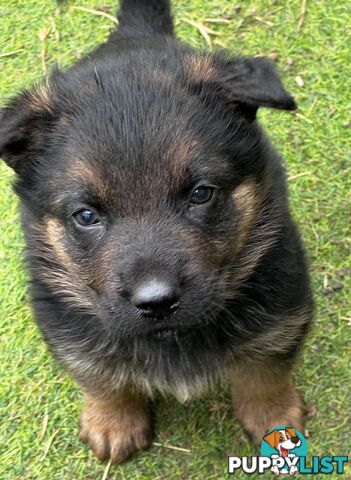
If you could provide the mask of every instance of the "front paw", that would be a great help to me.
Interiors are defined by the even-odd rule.
[[[263,438],[269,429],[274,428],[281,425],[286,426],[293,426],[303,433],[304,431],[304,423],[305,411],[304,407],[297,404],[285,408],[285,411],[279,412],[275,412],[273,406],[270,412],[266,410],[261,414],[257,412],[257,418],[248,417],[242,419],[242,423],[250,438],[256,446],[260,446]]]
[[[276,466],[271,467],[270,471],[275,475],[278,476],[280,473],[278,466],[274,465]]]
[[[292,465],[289,470],[289,475],[292,476],[299,471],[297,466]]]
[[[135,453],[140,450],[146,449],[150,446],[152,437],[152,431],[148,411],[143,401],[135,400],[129,397],[120,397],[114,401],[101,401],[88,397],[84,406],[80,421],[80,430],[79,435],[81,440],[88,443],[97,457],[101,460],[111,459],[112,462],[118,464],[122,463]]]
[[[254,396],[248,399],[233,392],[233,400],[234,410],[253,443],[259,446],[263,437],[269,429],[279,426],[292,426],[303,433],[304,429],[304,421],[306,409],[302,400],[297,391],[292,388],[282,392],[277,391],[276,396],[264,395],[264,391],[261,396]]]

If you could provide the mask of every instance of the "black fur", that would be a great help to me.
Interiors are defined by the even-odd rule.
[[[51,349],[85,388],[107,390],[115,383],[135,383],[137,388],[158,388],[175,391],[183,384],[194,390],[202,383],[211,383],[236,362],[249,359],[261,362],[271,359],[293,362],[309,325],[312,308],[308,274],[302,247],[288,208],[285,177],[280,158],[270,145],[255,119],[257,108],[262,106],[290,110],[296,108],[294,100],[284,89],[272,64],[261,58],[230,57],[222,51],[214,54],[196,53],[174,39],[168,1],[122,1],[119,27],[101,47],[65,72],[53,71],[45,95],[30,91],[21,94],[2,110],[0,120],[0,154],[17,173],[15,188],[21,200],[23,226],[26,236],[28,262],[32,280],[32,303],[38,323]],[[178,310],[161,321],[142,316],[130,303],[130,293],[141,279],[152,274],[176,283],[182,291]],[[232,193],[246,181],[254,182],[263,198],[240,255],[232,250],[243,215],[233,201]],[[75,281],[80,282],[81,305],[55,284],[50,276],[55,270],[67,276],[67,265],[52,250],[43,232],[47,219],[55,219],[65,230],[57,239],[74,266]],[[71,217],[77,210],[87,206],[97,211],[105,223],[103,227],[88,232],[78,228]],[[205,205],[187,208],[189,196],[197,183],[218,186],[214,200]],[[208,77],[189,68],[193,59],[211,58],[212,69]],[[87,178],[79,162],[90,167],[99,180],[95,183]],[[181,145],[188,148],[182,169],[177,163]],[[260,343],[260,336],[272,332],[272,347]],[[286,326],[291,318],[297,318],[293,335]],[[255,256],[265,241],[267,246],[257,260]]]

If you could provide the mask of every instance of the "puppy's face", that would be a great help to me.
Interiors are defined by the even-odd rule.
[[[147,335],[164,338],[171,334],[184,335],[207,323],[216,322],[241,279],[249,274],[262,246],[256,239],[269,244],[271,238],[258,230],[267,211],[267,186],[265,182],[267,146],[254,120],[257,107],[263,105],[289,109],[294,107],[292,99],[282,88],[271,67],[248,59],[241,65],[210,57],[191,58],[187,53],[177,64],[165,61],[161,67],[159,58],[145,60],[141,54],[134,59],[133,69],[122,59],[119,64],[83,65],[65,74],[55,73],[45,88],[24,94],[3,111],[0,125],[3,136],[0,152],[18,174],[16,189],[22,199],[32,270],[47,288],[73,309],[83,310],[98,318],[102,328],[120,337]],[[269,79],[263,90],[257,88],[257,78],[263,74]],[[245,79],[249,70],[256,78],[250,91],[250,78]]]
[[[289,451],[300,446],[302,441],[297,436],[295,428],[290,427],[283,430],[276,430],[265,436],[264,439],[271,447],[277,449],[284,457],[288,455]]]

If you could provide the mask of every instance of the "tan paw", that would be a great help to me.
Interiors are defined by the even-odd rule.
[[[262,438],[268,430],[280,426],[289,426],[294,427],[303,433],[304,429],[304,420],[307,412],[303,401],[294,386],[291,377],[289,373],[274,371],[269,366],[265,368],[245,369],[243,368],[233,376],[232,389],[232,397],[234,412],[254,444],[260,445]]]
[[[256,445],[260,445],[263,437],[267,432],[267,430],[280,426],[289,426],[294,427],[301,432],[304,433],[304,421],[306,413],[306,408],[295,390],[291,404],[279,405],[273,402],[262,405],[252,405],[248,404],[246,408],[241,408],[240,412],[236,411],[236,414],[252,442]]]
[[[80,421],[80,439],[88,443],[97,457],[101,460],[105,460],[110,459],[114,463],[120,464],[126,460],[135,453],[140,450],[148,448],[151,444],[152,432],[149,415],[146,407],[143,401],[134,399],[131,397],[120,397],[114,401],[101,401],[88,397],[86,400]]]

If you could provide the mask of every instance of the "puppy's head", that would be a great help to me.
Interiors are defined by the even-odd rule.
[[[243,58],[229,59],[222,56],[195,56],[187,51],[152,54],[141,51],[109,61],[84,62],[66,73],[56,71],[42,88],[24,92],[0,112],[0,154],[17,173],[16,190],[22,200],[33,275],[63,302],[72,308],[87,311],[101,321],[101,327],[124,337],[139,335],[167,336],[167,332],[187,334],[208,323],[216,323],[240,285],[272,243],[279,224],[279,213],[275,210],[267,174],[272,165],[272,153],[255,120],[256,108],[263,106],[285,109],[296,108],[293,99],[283,88],[272,65],[260,58]]]
[[[283,430],[275,430],[268,434],[262,438],[272,447],[279,451],[284,457],[288,455],[289,451],[301,445],[301,441],[297,436],[295,428],[291,427],[288,427]]]

